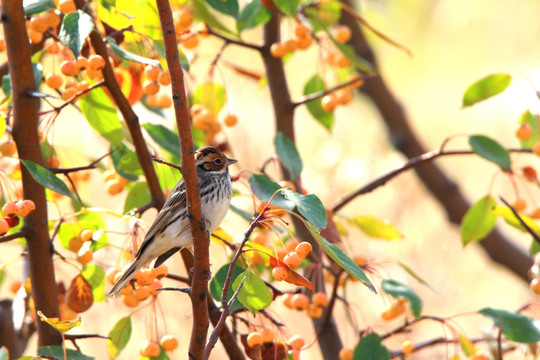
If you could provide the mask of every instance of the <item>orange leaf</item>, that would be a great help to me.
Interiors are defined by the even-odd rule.
[[[93,296],[92,287],[84,277],[80,273],[72,280],[69,288],[66,295],[67,297],[67,304],[70,308],[78,313],[83,312],[87,310],[92,306],[93,302]]]
[[[272,256],[269,256],[270,258],[269,262],[272,269],[279,266],[287,269],[287,277],[283,280],[291,284],[307,287],[310,291],[313,291],[313,284],[308,280],[294,271],[288,267],[286,263]]]

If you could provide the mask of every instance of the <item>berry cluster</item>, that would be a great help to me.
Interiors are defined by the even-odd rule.
[[[283,303],[287,308],[292,309],[299,311],[306,311],[308,316],[313,319],[317,319],[321,318],[324,312],[324,308],[328,305],[329,301],[327,295],[322,292],[314,292],[311,297],[311,304],[309,298],[306,294],[302,293],[287,293],[284,298]]]
[[[147,65],[144,69],[144,75],[146,79],[142,85],[142,90],[146,96],[146,102],[148,106],[156,108],[169,108],[172,104],[172,100],[170,96],[164,93],[159,93],[161,86],[168,86],[171,82],[169,71],[163,71],[158,65]]]
[[[193,127],[201,130],[205,131],[206,135],[206,142],[211,143],[214,139],[217,134],[222,130],[222,125],[218,122],[217,115],[209,108],[202,104],[193,104],[190,109],[190,114]],[[237,116],[232,114],[227,114],[223,119],[223,123],[227,126],[231,127],[236,125],[238,121]]]
[[[133,281],[126,285],[119,294],[122,295],[122,299],[124,304],[129,307],[136,307],[143,301],[158,293],[156,289],[163,287],[160,279],[164,277],[168,274],[168,269],[166,265],[161,265],[156,268],[146,268],[142,269],[133,277]],[[112,286],[117,282],[129,266],[127,266],[121,270],[115,267],[109,268],[106,273],[106,279]]]
[[[10,228],[17,226],[19,223],[19,217],[26,217],[29,213],[35,209],[35,203],[31,200],[20,200],[16,202],[15,201],[6,203],[2,208],[2,214],[3,218],[0,218],[0,236],[4,235],[8,232]]]
[[[112,170],[106,170],[103,174],[103,178],[105,182],[105,188],[107,192],[111,195],[115,195],[120,193],[129,182],[129,180],[119,175],[116,171]]]
[[[272,56],[276,58],[281,58],[288,54],[293,52],[298,49],[303,50],[308,49],[311,45],[313,41],[309,28],[305,24],[298,23],[296,26],[294,31],[295,37],[288,40],[282,43],[278,42],[271,45],[270,51]]]

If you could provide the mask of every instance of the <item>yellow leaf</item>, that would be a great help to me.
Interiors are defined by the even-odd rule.
[[[5,133],[6,127],[6,122],[4,117],[0,115],[0,137]]]
[[[81,320],[80,316],[77,320],[73,321],[65,321],[61,320],[58,318],[49,318],[44,315],[41,311],[36,312],[39,316],[41,320],[46,322],[57,330],[61,333],[64,334],[66,333],[73,328],[77,326],[81,325]]]
[[[478,350],[470,340],[461,334],[458,334],[460,344],[463,352],[464,352],[466,356],[469,356],[477,352]]]
[[[224,230],[220,227],[214,231],[211,236],[211,241],[213,241],[219,244],[223,244],[223,240],[229,243],[233,243],[233,238]]]
[[[368,236],[375,238],[387,240],[399,240],[403,238],[403,235],[387,220],[381,220],[374,217],[370,215],[364,215],[362,216],[356,216],[351,219],[350,222],[358,227]]]

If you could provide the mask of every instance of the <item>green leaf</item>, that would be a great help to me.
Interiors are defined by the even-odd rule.
[[[306,103],[306,106],[311,115],[322,125],[327,129],[330,130],[332,129],[334,122],[334,117],[333,113],[324,111],[321,105],[321,98],[316,99]],[[320,75],[316,74],[310,78],[307,82],[304,87],[303,94],[306,95],[319,92],[324,90],[324,83]]]
[[[496,141],[488,137],[481,135],[473,135],[469,137],[469,143],[475,153],[481,157],[500,166],[504,170],[511,170],[511,161],[510,157],[509,152]]]
[[[403,235],[387,220],[381,220],[374,217],[370,215],[364,215],[360,216],[355,216],[349,221],[355,225],[367,235],[373,238],[388,240],[399,240],[403,239]]]
[[[286,198],[294,203],[297,209],[304,217],[308,221],[313,224],[320,229],[326,228],[327,224],[327,215],[324,206],[318,197],[314,194],[302,195],[298,193],[294,192],[289,189],[282,189],[281,192]]]
[[[107,351],[110,359],[115,359],[126,346],[130,339],[132,330],[131,316],[127,316],[120,319],[109,333],[107,337],[111,338],[107,340]]]
[[[53,346],[43,346],[39,347],[37,352],[39,356],[46,356],[55,358],[60,359],[64,359],[64,352],[62,346],[55,345]],[[67,348],[67,359],[72,360],[94,360],[94,357],[87,356],[78,351]]]
[[[178,134],[177,134],[168,128],[162,125],[149,123],[144,123],[142,126],[148,133],[153,140],[160,146],[164,149],[177,157],[181,157],[180,149],[179,140]]]
[[[206,0],[206,3],[216,10],[226,15],[229,15],[235,18],[238,16],[239,8],[238,0]]]
[[[495,225],[496,221],[496,216],[493,211],[493,209],[496,205],[495,199],[491,195],[486,195],[474,204],[467,212],[462,219],[460,227],[461,229],[461,240],[464,246],[471,242],[479,241],[486,237],[491,232]]]
[[[100,302],[106,300],[105,288],[106,284],[105,277],[105,272],[102,266],[91,264],[85,264],[82,269],[81,274],[88,282],[92,287],[93,296],[95,302]]]
[[[193,95],[193,103],[205,105],[209,109],[217,115],[226,103],[226,95],[225,88],[221,85],[217,83],[210,82],[206,82],[198,85],[195,89]]]
[[[411,288],[404,284],[398,282],[394,280],[388,280],[384,279],[382,282],[382,288],[384,291],[397,299],[407,299],[410,305],[411,311],[415,318],[419,319],[421,315],[422,305],[422,301],[420,298]]]
[[[226,277],[230,264],[226,264],[221,267],[211,280],[209,286],[209,290],[212,297],[217,301],[221,301],[223,287],[225,283]],[[236,264],[232,271],[231,276],[231,284],[237,279],[239,275],[243,274],[244,270]],[[230,309],[231,313],[237,310],[243,309],[244,307],[237,298],[232,305]],[[230,300],[235,292],[229,287],[227,294],[227,301],[231,301]]]
[[[0,267],[0,288],[4,282],[6,278],[6,274],[5,269],[3,266],[1,269]]]
[[[192,7],[194,14],[204,22],[208,26],[215,29],[231,35],[236,36],[236,34],[230,30],[213,15],[206,6],[206,2],[203,0],[193,0],[192,3],[193,7]]]
[[[132,210],[140,207],[150,202],[151,198],[148,188],[148,184],[145,182],[138,182],[133,184],[129,189],[124,206],[124,213],[127,213]]]
[[[20,161],[23,163],[30,173],[33,178],[40,184],[45,187],[56,192],[69,197],[73,197],[67,186],[67,185],[54,174],[45,168],[29,160],[21,159]]]
[[[464,107],[471,106],[494,96],[504,91],[509,85],[512,79],[511,75],[506,73],[501,73],[497,74],[494,74],[484,77],[468,87],[463,96],[462,106]]]
[[[123,49],[119,46],[114,38],[107,36],[106,39],[115,53],[123,59],[125,60],[132,61],[145,64],[158,65],[160,64],[159,60],[151,59],[138,55]]]
[[[348,273],[355,277],[373,292],[377,293],[375,288],[362,269],[349,257],[336,245],[329,242],[324,238],[321,235],[319,231],[315,226],[308,222],[304,222],[307,228],[324,251],[331,258]]]
[[[523,315],[506,311],[489,308],[485,308],[479,311],[481,314],[492,319],[496,326],[500,326],[503,333],[506,337],[509,340],[521,343],[531,343],[540,341],[540,329],[535,325],[531,319]]]
[[[90,229],[94,231],[93,239],[91,244],[90,249],[94,252],[102,248],[107,245],[107,237],[103,229],[105,229],[106,225],[101,214],[94,212],[87,211],[81,214],[77,217],[80,227]]]
[[[319,4],[319,6],[307,7],[304,9],[304,13],[307,17],[312,27],[314,32],[321,31],[334,25],[338,22],[341,17],[341,7],[339,1],[330,1]]]
[[[281,132],[278,132],[274,139],[274,143],[278,157],[287,168],[293,179],[296,179],[300,174],[302,170],[303,166],[302,161],[299,154],[297,149],[293,141]]]
[[[239,287],[243,279],[243,284],[241,289],[239,292],[237,299],[255,316],[259,310],[262,310],[268,307],[272,302],[272,293],[260,278],[248,270],[246,270],[236,278],[232,285],[233,290],[236,291]]]
[[[231,210],[249,222],[250,221],[252,220],[253,216],[249,213],[231,204],[230,206],[230,210]]]
[[[75,57],[78,57],[85,41],[94,28],[94,22],[91,16],[81,10],[67,14],[64,16],[59,35],[60,41],[72,51]]]
[[[379,335],[375,333],[371,333],[361,338],[354,350],[353,356],[353,360],[389,360],[390,356],[387,348],[382,344],[381,339]]]
[[[127,179],[133,181],[137,180],[139,175],[143,173],[142,172],[138,159],[137,154],[132,150],[122,143],[121,146],[115,148],[111,154],[111,158],[115,169],[118,174]]]
[[[275,192],[281,189],[280,185],[274,182],[265,176],[258,174],[254,174],[249,178],[248,182],[254,195],[260,199],[264,201],[268,202],[272,196]],[[284,195],[279,191],[274,198],[272,202],[273,205],[281,207],[290,210],[294,209],[294,203],[284,197]]]
[[[525,140],[520,140],[520,144],[521,148],[533,149],[534,144],[540,141],[539,114],[533,114],[528,110],[522,114],[518,124],[526,124],[530,125],[532,129],[532,133],[531,137]]]
[[[109,11],[111,11],[115,6],[116,8],[116,0],[99,0],[99,2],[103,7]]]
[[[540,243],[539,243],[534,239],[533,239],[529,248],[529,254],[532,256],[540,252]]]
[[[434,289],[422,278],[412,270],[409,266],[405,264],[400,261],[398,261],[398,264],[411,276],[420,283],[424,285],[430,289],[434,291]]]
[[[300,1],[301,0],[274,0],[274,3],[282,12],[290,17],[295,18]]]
[[[99,134],[111,143],[112,146],[120,146],[123,138],[122,125],[118,117],[116,108],[102,88],[94,88],[88,95],[79,99],[81,110],[91,127]]]
[[[48,10],[57,8],[53,0],[24,0],[23,2],[24,8],[24,12],[25,16],[30,16],[42,13]]]
[[[271,18],[271,12],[262,4],[260,0],[253,0],[246,5],[242,10],[238,16],[237,23],[237,29],[239,33],[245,30],[253,28],[264,24],[268,22]]]

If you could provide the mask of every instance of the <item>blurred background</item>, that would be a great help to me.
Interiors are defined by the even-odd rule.
[[[540,37],[540,2],[532,0],[437,0],[368,0],[356,3],[360,13],[378,30],[408,48],[412,56],[390,45],[364,29],[380,65],[380,73],[404,109],[418,138],[428,150],[437,149],[446,138],[460,134],[447,147],[453,149],[468,149],[467,135],[480,133],[494,138],[507,147],[519,147],[514,134],[520,115],[528,109],[537,113],[539,102],[531,83],[539,83]],[[526,282],[490,261],[477,243],[462,248],[458,227],[449,224],[439,202],[432,198],[412,171],[399,176],[370,194],[359,197],[339,212],[346,216],[370,214],[390,221],[404,236],[403,240],[391,242],[369,239],[358,230],[350,228],[343,247],[348,254],[365,256],[378,272],[370,276],[377,286],[381,277],[397,279],[415,289],[424,301],[424,313],[443,317],[455,315],[460,332],[473,339],[493,322],[473,313],[485,306],[513,311],[533,299]],[[406,158],[393,147],[386,128],[373,104],[363,94],[356,94],[353,104],[337,108],[334,128],[330,133],[314,120],[303,105],[296,113],[297,146],[304,162],[303,183],[307,190],[317,194],[328,207],[366,183],[405,162]],[[239,125],[224,130],[231,149],[230,155],[240,161],[231,174],[245,169],[256,172],[273,151],[274,119],[268,89],[252,79],[240,76],[221,66],[214,79],[226,86],[230,111],[238,115]],[[489,193],[514,201],[515,194],[510,181],[493,165],[472,155],[436,160],[472,202]],[[352,315],[359,328],[371,327],[380,335],[398,326],[402,320],[383,322],[379,315],[391,301],[386,295],[373,295],[359,283],[350,283],[339,293],[351,300]],[[76,111],[58,117],[53,143],[68,149],[76,146],[81,153],[97,157],[107,152],[107,146],[75,117],[81,117]],[[160,311],[165,314],[167,331],[179,339],[181,347],[171,354],[171,359],[185,359],[191,326],[191,304],[183,294],[167,293],[159,296]],[[462,95],[467,86],[484,76],[496,72],[513,73],[513,83],[503,94],[467,109],[461,109]],[[82,314],[83,327],[74,332],[107,334],[119,318],[132,312],[117,300],[109,298],[109,304],[97,303],[86,313]],[[310,348],[302,352],[302,359],[321,359],[311,321],[306,315],[286,308],[278,301],[270,307],[270,313],[285,323],[290,334],[302,334]],[[317,72],[318,52],[312,48],[306,52],[296,52],[286,64],[289,87],[294,98],[301,96],[305,81]],[[118,359],[132,359],[138,357],[138,344],[147,336],[152,324],[149,307],[136,311],[132,339]],[[189,86],[203,80],[220,42],[206,37],[197,51],[197,59],[193,64]],[[111,197],[103,192],[103,181],[96,173],[81,196],[92,194],[92,206],[109,207],[120,213],[123,208],[123,195]],[[414,327],[412,333],[393,337],[386,345],[397,350],[404,339],[417,341],[451,335],[438,324],[426,322]],[[230,46],[223,57],[239,65],[263,73],[262,62],[256,53]],[[354,347],[358,339],[340,302],[335,316],[345,346]],[[230,211],[222,226],[236,241],[240,241],[248,223]],[[411,355],[410,359],[447,359],[457,349],[451,345],[427,349]],[[82,351],[102,359],[108,358],[104,340],[80,340]],[[212,269],[214,273],[228,261],[229,252],[217,244],[212,244]],[[530,237],[501,225],[505,235],[525,250],[530,244]],[[118,249],[104,249],[95,255],[97,264],[115,264]],[[420,284],[396,265],[396,260],[405,263],[432,286],[433,291]],[[135,107],[142,121],[173,123],[172,111],[164,121],[141,107]],[[3,243],[0,261],[5,261],[20,250],[19,245]],[[180,256],[174,256],[167,264],[172,273],[184,274]],[[537,165],[538,158],[528,155],[512,156],[517,164]],[[96,140],[82,142],[73,135],[74,131],[87,133]],[[533,190],[525,196],[532,209],[539,194]],[[259,41],[261,33],[252,30],[245,40]],[[291,25],[285,21],[281,32],[284,37],[291,35]],[[235,205],[251,210],[245,199],[234,199]],[[223,350],[219,344],[211,359],[223,358]],[[68,275],[73,270],[62,266],[57,276]],[[8,268],[10,277],[17,278],[17,268],[13,265]],[[156,212],[148,212],[143,218],[151,223]],[[125,222],[114,220],[109,226],[126,227]],[[2,297],[8,294],[5,284],[0,290]],[[247,192],[243,184],[235,184],[238,190]],[[123,240],[120,235],[116,244],[121,245]]]

